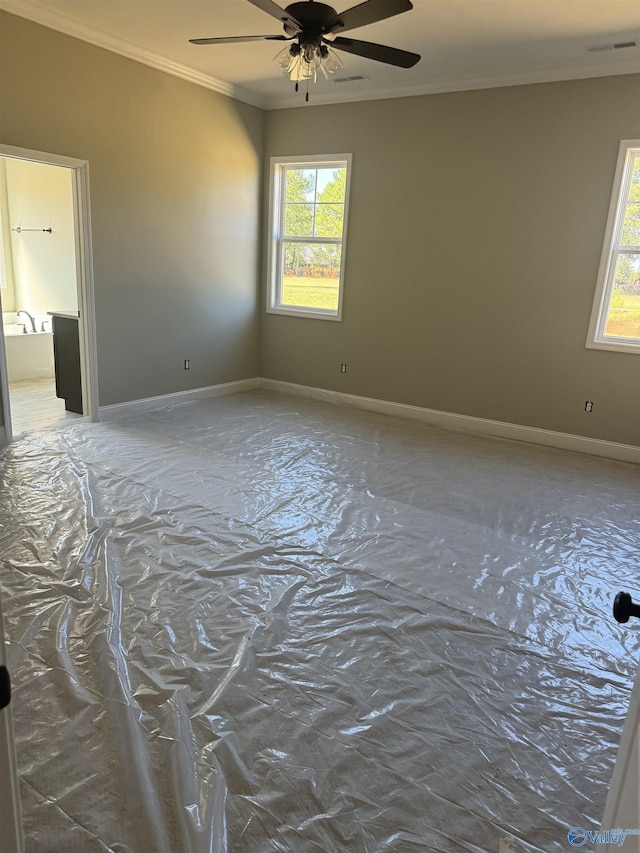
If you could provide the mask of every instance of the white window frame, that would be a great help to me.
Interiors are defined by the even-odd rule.
[[[632,175],[632,165],[636,156],[640,155],[640,139],[622,140],[620,146],[604,241],[586,346],[590,348],[624,352],[640,353],[640,340],[608,335],[604,334],[618,256],[620,252],[640,254],[640,248],[621,245],[620,241]]]
[[[352,154],[338,154],[334,155],[314,155],[270,157],[269,229],[267,305],[266,309],[268,313],[307,318],[341,321],[342,315],[347,230],[352,160]],[[311,167],[318,168],[325,167],[346,168],[345,195],[342,238],[304,238],[310,242],[342,244],[339,280],[338,306],[336,311],[325,309],[283,305],[281,299],[281,267],[283,255],[283,246],[288,240],[282,236],[284,217],[283,191],[285,168],[306,168]]]
[[[6,166],[4,158],[0,157],[0,288],[9,290],[12,304],[14,299],[13,292],[14,285],[13,278],[13,269],[9,228],[10,224],[6,179]]]

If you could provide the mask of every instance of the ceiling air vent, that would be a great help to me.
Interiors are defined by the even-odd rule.
[[[333,82],[337,84],[349,82],[365,80],[365,79],[370,79],[363,75],[355,75],[351,76],[339,78],[335,78]]]
[[[629,41],[625,42],[619,42],[611,44],[605,44],[588,47],[586,52],[604,52],[632,48],[636,47],[637,45],[636,41]]]

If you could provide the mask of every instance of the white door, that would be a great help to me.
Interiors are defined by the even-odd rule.
[[[18,780],[16,766],[13,733],[12,710],[10,704],[0,711],[0,823],[2,839],[2,853],[23,853],[24,849],[22,837]],[[0,665],[6,665],[6,661],[4,645],[4,630],[2,610],[2,601],[0,595]]]

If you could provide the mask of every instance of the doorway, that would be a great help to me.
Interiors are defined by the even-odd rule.
[[[96,354],[88,190],[88,166],[86,162],[50,154],[0,146],[0,380],[2,411],[0,434],[9,440],[25,431],[37,429],[71,418],[98,419]]]

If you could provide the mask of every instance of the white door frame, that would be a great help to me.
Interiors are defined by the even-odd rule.
[[[72,175],[76,268],[78,291],[80,356],[82,383],[83,414],[94,421],[99,420],[96,341],[88,162],[73,158],[0,144],[0,156],[63,167],[71,169]],[[21,826],[21,814],[13,735],[12,710],[9,706],[0,712],[0,810],[3,838],[2,849],[10,853],[23,853],[24,847]],[[8,374],[5,348],[2,344],[4,331],[0,312],[0,384],[4,430],[4,439],[12,439]],[[0,599],[0,662],[5,664],[4,635],[2,624],[2,608]]]
[[[640,785],[640,666],[637,673],[631,695],[629,709],[625,720],[620,743],[601,826],[601,832],[609,842],[604,845],[603,853],[613,853],[621,847],[620,839],[604,835],[607,831],[619,829],[640,832],[638,808]],[[630,837],[624,837],[624,850],[632,853],[640,851],[640,835],[635,834]]]
[[[0,144],[0,156],[69,168],[72,172],[72,183],[75,233],[76,267],[78,290],[80,354],[82,383],[83,414],[93,421],[99,421],[97,358],[91,229],[89,185],[89,163],[84,160]],[[6,441],[12,438],[7,362],[4,346],[0,346],[0,386],[2,393],[3,420]],[[0,335],[4,334],[0,315]]]

